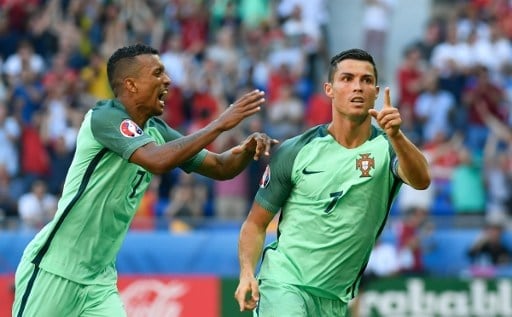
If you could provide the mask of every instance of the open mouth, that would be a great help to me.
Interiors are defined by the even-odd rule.
[[[351,102],[360,103],[364,103],[364,98],[360,97],[355,97],[351,99]]]
[[[159,102],[163,105],[164,105],[168,92],[168,90],[163,90],[163,92],[162,90],[158,96]]]

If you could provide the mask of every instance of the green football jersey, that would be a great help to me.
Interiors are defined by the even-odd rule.
[[[143,128],[138,127],[130,118],[122,105],[117,100],[100,101],[93,109],[87,112],[77,137],[76,152],[65,181],[64,188],[55,217],[36,236],[27,247],[24,253],[25,259],[49,272],[82,284],[113,284],[116,280],[115,259],[120,248],[143,195],[151,180],[152,174],[140,166],[129,162],[130,157],[136,149],[150,142],[161,144],[179,138],[181,134],[172,129],[159,118],[151,118]],[[180,167],[189,173],[201,164],[207,152],[203,150]]]
[[[274,154],[262,178],[255,201],[273,214],[281,210],[276,241],[265,248],[258,277],[304,287],[315,295],[347,302],[356,295],[358,284],[376,240],[383,228],[391,205],[402,183],[397,174],[398,161],[386,134],[381,130],[372,126],[372,136],[361,146],[351,149],[344,148],[327,132],[327,125],[320,125],[284,142]]]

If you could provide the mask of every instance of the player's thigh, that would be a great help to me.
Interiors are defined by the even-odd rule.
[[[86,300],[83,311],[81,312],[80,317],[127,317],[124,305],[115,284],[110,286],[89,286],[88,288]]]
[[[347,316],[348,310],[348,306],[345,302],[338,300],[334,300],[322,297],[312,296],[312,300],[308,308],[308,312],[313,316],[334,317],[343,317]]]
[[[80,296],[81,286],[73,282],[45,271],[37,268],[31,263],[27,261],[22,261],[17,269],[15,279],[15,299],[12,314],[13,317],[52,316],[58,317],[63,316],[78,316],[82,304]]]
[[[309,317],[307,310],[307,306],[301,290],[292,285],[280,284],[274,281],[266,280],[261,280],[259,287],[260,297],[258,305],[254,311],[254,317]]]

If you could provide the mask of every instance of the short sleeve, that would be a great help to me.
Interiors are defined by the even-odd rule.
[[[144,145],[156,141],[150,135],[145,133],[135,122],[131,120],[126,112],[121,109],[114,107],[105,106],[96,108],[92,110],[91,127],[92,132],[96,140],[105,147],[121,156],[125,159],[128,160],[136,149]]]
[[[293,163],[297,153],[289,142],[284,142],[273,155],[260,181],[260,187],[254,200],[265,209],[273,213],[277,213],[286,202],[293,188],[292,175]]]

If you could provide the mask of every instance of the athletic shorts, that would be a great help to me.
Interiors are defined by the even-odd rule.
[[[13,306],[12,317],[39,317],[43,316],[60,317],[126,317],[126,313],[116,285],[85,285],[77,283],[45,271],[37,267],[28,261],[22,260],[17,269],[15,276],[15,298]]]
[[[298,286],[286,284],[281,284],[278,282],[270,280],[260,280],[259,284],[260,297],[258,305],[253,313],[253,317],[315,317],[319,316],[326,317],[344,317],[347,313],[348,304],[340,300],[334,300],[322,297],[315,296]]]

